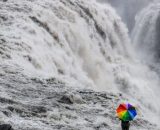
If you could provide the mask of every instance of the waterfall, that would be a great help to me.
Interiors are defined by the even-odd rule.
[[[133,43],[134,43],[137,50],[140,54],[142,57],[140,58],[144,61],[149,63],[150,64],[154,64],[155,62],[159,62],[159,58],[160,54],[159,50],[160,50],[159,44],[160,40],[159,38],[160,32],[159,33],[160,25],[160,6],[159,2],[158,4],[156,3],[157,4],[152,4],[148,6],[148,7],[141,11],[141,12],[136,18],[136,24],[132,34]]]
[[[158,74],[158,78],[152,77],[155,78],[157,83],[157,85],[153,84],[156,82],[151,82],[153,83],[149,86],[154,90],[154,93],[157,97],[158,100],[160,98],[159,93],[160,89],[158,83],[159,85],[160,67],[159,69],[160,59],[160,3],[157,1],[155,1],[141,11],[136,17],[136,23],[134,28],[132,32],[131,39],[132,37],[132,42],[137,53],[137,56],[143,64],[146,64],[152,72],[156,73],[157,76]],[[160,111],[158,112],[159,114],[160,112]]]
[[[113,8],[108,4],[101,4],[94,0],[14,0],[10,0],[7,2],[0,2],[0,57],[1,65],[11,66],[11,68],[20,68],[23,74],[33,78],[34,77],[41,79],[56,78],[64,82],[69,86],[81,89],[81,88],[92,89],[96,91],[102,91],[113,92],[117,94],[121,93],[128,98],[127,102],[133,103],[138,107],[140,112],[143,112],[144,118],[151,118],[154,123],[159,121],[160,110],[159,95],[159,76],[155,69],[152,70],[151,65],[157,65],[160,56],[159,47],[159,37],[160,19],[159,10],[160,4],[151,5],[143,10],[136,18],[136,24],[132,36],[132,42],[128,34],[128,30],[120,17]],[[124,99],[120,99],[124,103]]]
[[[110,88],[114,87],[114,76],[110,66],[119,60],[120,60],[130,56],[128,46],[130,41],[129,40],[126,27],[122,22],[120,18],[116,13],[113,8],[108,5],[104,6],[93,1],[84,2],[83,0],[73,1],[75,0],[55,0],[53,1],[49,0],[48,2],[36,1],[32,5],[32,2],[26,0],[23,4],[21,1],[14,1],[10,3],[14,10],[17,10],[10,15],[7,8],[4,8],[3,13],[0,14],[7,19],[1,27],[0,33],[2,38],[7,38],[1,46],[5,43],[6,50],[3,54],[2,58],[6,61],[19,66],[23,68],[25,72],[31,75],[44,77],[48,77],[52,76],[61,78],[67,81],[71,80],[87,86],[99,86],[103,88],[106,87]],[[10,19],[13,23],[8,23]],[[22,9],[22,12],[17,11]]]

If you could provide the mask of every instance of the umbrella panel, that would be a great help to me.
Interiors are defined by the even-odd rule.
[[[127,111],[126,110],[118,113],[118,117],[121,119],[123,119],[123,118],[125,115]]]
[[[134,118],[137,114],[135,107],[131,106],[133,105],[127,104],[120,104],[116,111],[117,111],[117,114],[120,119],[124,121],[129,121],[134,119]]]
[[[125,104],[120,104],[118,108],[117,109],[117,113],[127,110],[127,106],[126,108]]]

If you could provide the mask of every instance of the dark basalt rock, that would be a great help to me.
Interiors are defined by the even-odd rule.
[[[59,101],[59,102],[67,104],[73,104],[74,103],[73,100],[72,96],[64,95]]]
[[[14,130],[10,124],[3,124],[1,125],[0,126],[0,130]]]

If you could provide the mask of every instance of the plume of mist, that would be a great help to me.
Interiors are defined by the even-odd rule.
[[[136,14],[151,2],[155,1],[153,0],[97,0],[97,1],[105,3],[109,3],[116,9],[117,13],[121,16],[123,20],[126,24],[128,28],[129,31],[131,31],[135,24],[135,18]]]

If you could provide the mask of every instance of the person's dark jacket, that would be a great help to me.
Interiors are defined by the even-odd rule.
[[[128,121],[123,121],[122,119],[121,124],[122,130],[129,130],[130,124],[130,122]]]

